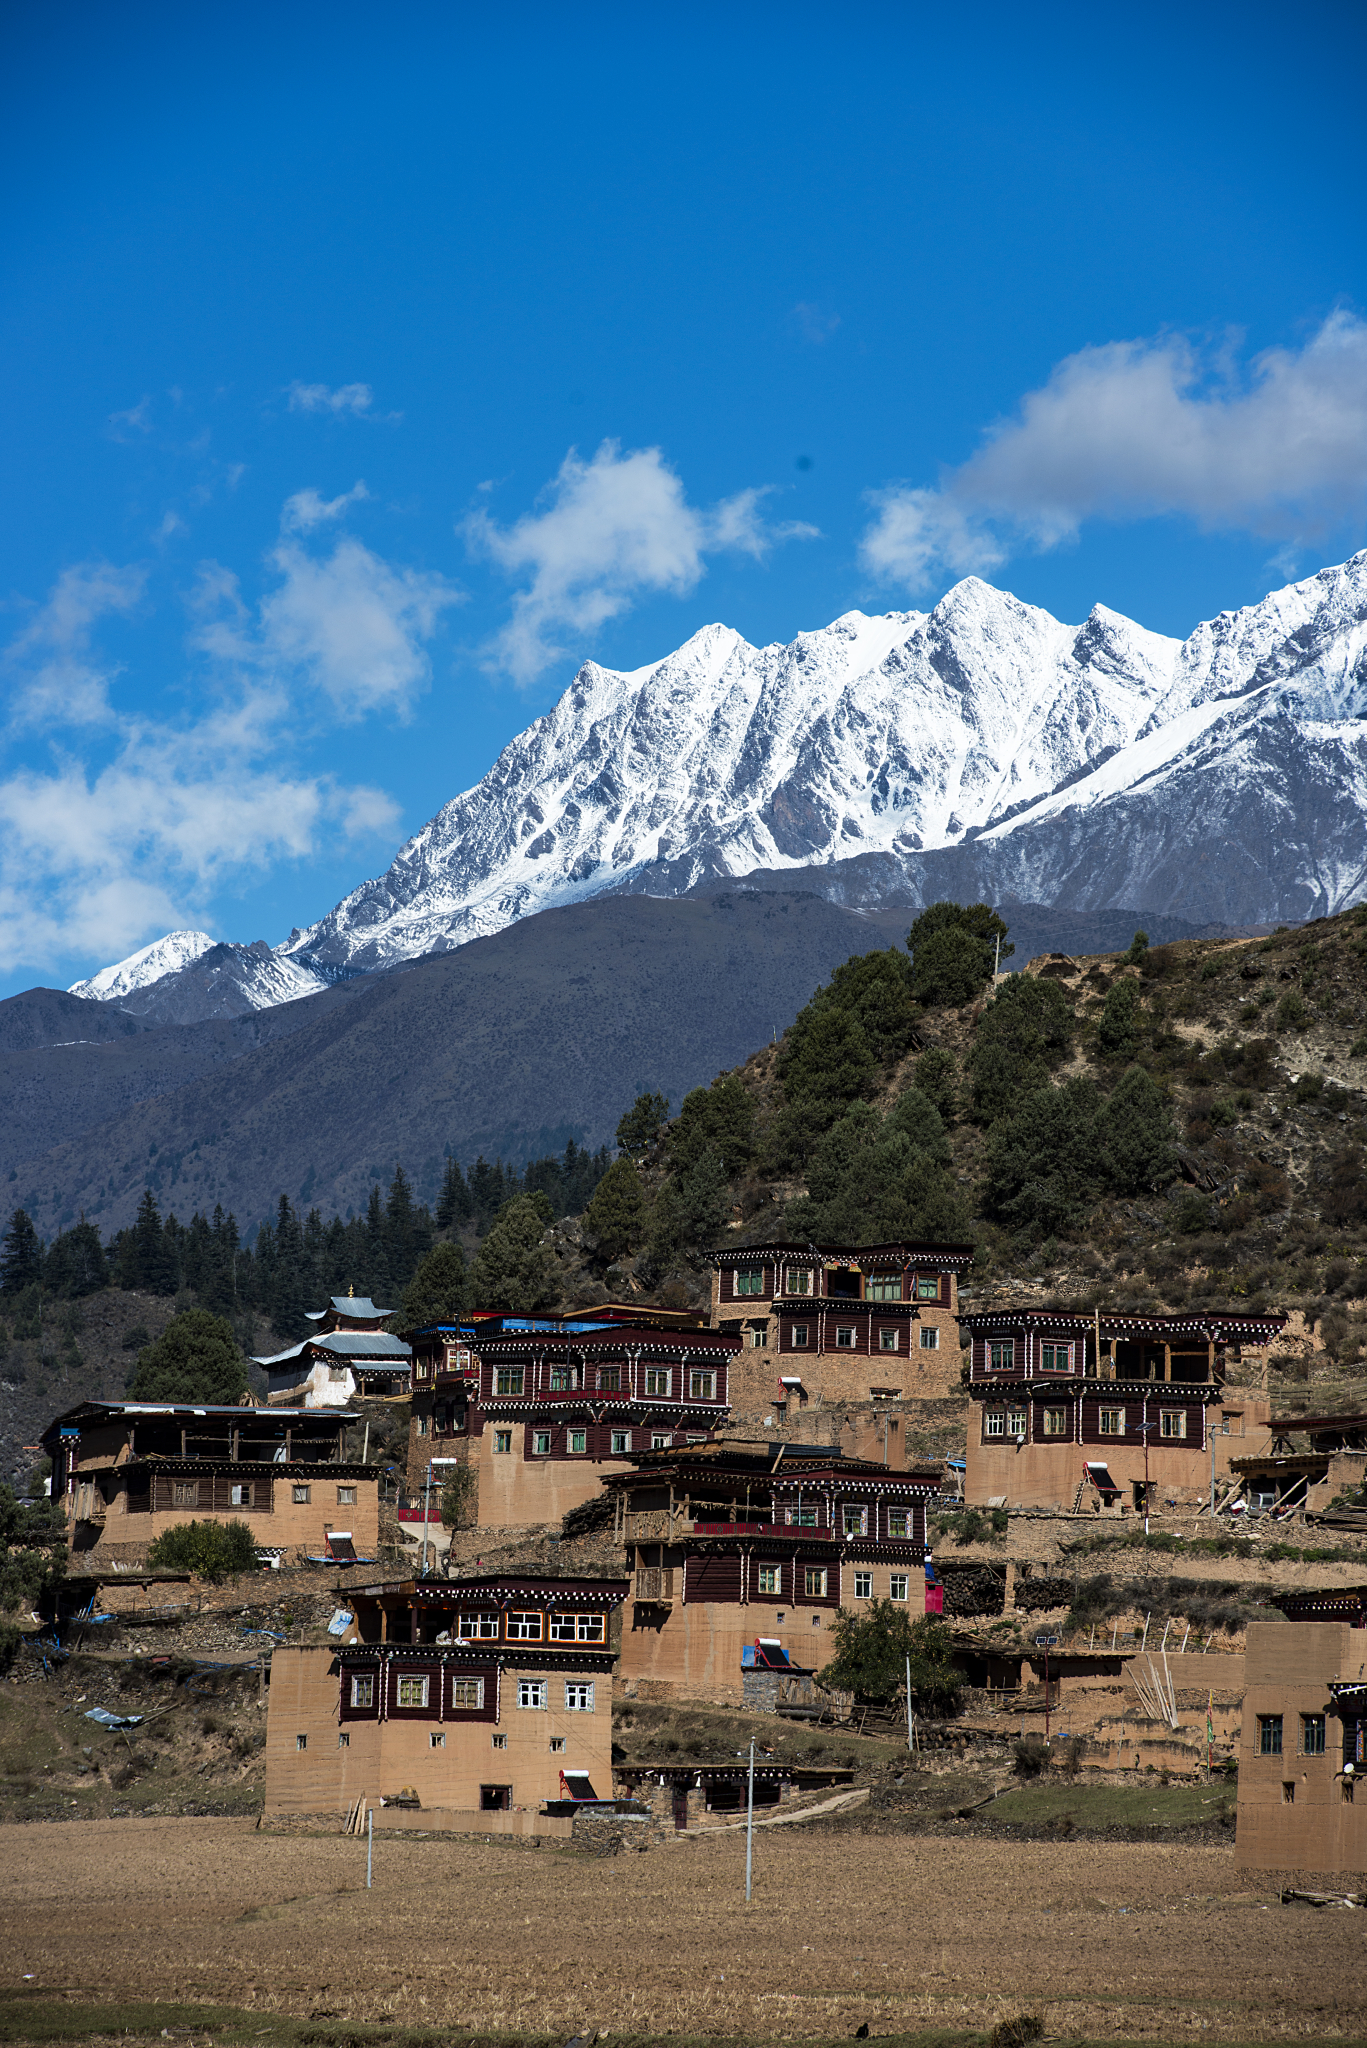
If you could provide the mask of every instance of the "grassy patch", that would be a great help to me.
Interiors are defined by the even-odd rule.
[[[1037,1826],[1070,1824],[1077,1833],[1101,1832],[1114,1827],[1183,1828],[1209,1823],[1234,1810],[1235,1788],[1215,1785],[1166,1786],[1153,1782],[1147,1785],[1093,1786],[1043,1784],[1008,1792],[984,1811],[987,1817],[1010,1824]]]

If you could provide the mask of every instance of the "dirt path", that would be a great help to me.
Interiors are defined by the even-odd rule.
[[[88,1995],[212,2001],[294,2013],[571,2033],[585,2026],[795,2037],[937,2026],[981,2028],[1025,2007],[1044,2011],[1050,2033],[1158,2039],[1364,2035],[1363,1916],[1282,1909],[1265,1877],[1240,1876],[1227,1849],[1069,1844],[989,1844],[920,1839],[815,1840],[798,1827],[771,1831],[756,1842],[754,1906],[743,1906],[744,1837],[733,1834],[605,1860],[508,1843],[394,1837],[376,1845],[376,1888],[364,1892],[364,1846],[340,1837],[274,1836],[234,1820],[166,1819],[7,1828],[0,1858],[0,1942],[12,1979]]]

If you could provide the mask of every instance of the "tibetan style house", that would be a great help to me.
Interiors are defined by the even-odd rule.
[[[1251,1625],[1247,1631],[1245,1688],[1239,1761],[1236,1861],[1242,1868],[1360,1872],[1367,1868],[1367,1631],[1364,1627],[1361,1587],[1279,1601],[1288,1619]],[[1357,1799],[1357,1781],[1363,1780],[1363,1799]]]
[[[568,1510],[598,1496],[603,1468],[627,1469],[642,1452],[707,1440],[728,1419],[730,1371],[740,1340],[732,1334],[688,1325],[685,1318],[641,1309],[533,1317],[478,1314],[459,1325],[429,1327],[408,1332],[415,1359],[409,1486],[416,1494],[430,1459],[434,1465],[464,1464],[478,1473],[478,1520],[481,1527],[531,1526],[559,1521]]]
[[[969,1391],[973,1403],[968,1426],[965,1496],[969,1504],[1065,1508],[1124,1506],[1142,1513],[1147,1500],[1192,1504],[1211,1495],[1212,1475],[1227,1478],[1235,1455],[1248,1448],[1247,1432],[1267,1429],[1267,1398],[1227,1384],[1227,1365],[1267,1346],[1285,1324],[1285,1317],[1214,1314],[1144,1316],[1003,1308],[960,1315],[960,1325],[970,1340]]]
[[[321,1327],[281,1353],[257,1357],[252,1361],[267,1371],[268,1401],[314,1408],[346,1407],[352,1399],[408,1395],[412,1354],[407,1344],[380,1327],[393,1311],[377,1307],[370,1299],[349,1295],[332,1297],[326,1309],[309,1312],[307,1318]]]
[[[939,1467],[902,1469],[850,1459],[818,1446],[730,1441],[646,1454],[629,1471],[602,1481],[616,1508],[616,1534],[625,1545],[633,1582],[624,1620],[620,1674],[626,1691],[648,1698],[693,1697],[721,1703],[773,1705],[776,1677],[801,1681],[830,1659],[826,1633],[835,1610],[888,1598],[919,1614],[925,1611],[926,1508],[939,1489]]]
[[[279,1648],[273,1655],[267,1731],[265,1813],[343,1813],[364,1804],[422,1827],[475,1827],[482,1832],[536,1832],[536,1815],[548,1799],[611,1796],[611,1727],[614,1615],[627,1590],[625,1580],[514,1573],[449,1580],[408,1581],[338,1588],[352,1621],[338,1644]]]
[[[738,1338],[742,1347],[733,1376],[733,1406],[738,1419],[789,1421],[810,1404],[940,1398],[959,1387],[960,1367],[957,1322],[959,1277],[973,1261],[973,1246],[936,1244],[892,1244],[857,1247],[785,1242],[714,1250],[709,1259],[713,1269],[712,1322]]]
[[[192,1520],[247,1523],[261,1556],[285,1563],[375,1558],[378,1538],[378,1474],[375,1466],[349,1461],[345,1435],[359,1420],[346,1411],[134,1403],[86,1402],[55,1419],[41,1439],[53,1465],[52,1496],[65,1507],[70,1549],[97,1565],[142,1563],[149,1543],[168,1528]]]
[[[1329,1508],[1337,1496],[1358,1494],[1367,1480],[1367,1412],[1353,1411],[1273,1415],[1265,1441],[1253,1446],[1240,1446],[1241,1454],[1231,1459],[1231,1470],[1248,1511],[1282,1515],[1303,1507],[1315,1514]]]

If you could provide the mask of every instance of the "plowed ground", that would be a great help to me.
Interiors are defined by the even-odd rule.
[[[756,1837],[755,1900],[745,1907],[743,1834],[600,1859],[566,1849],[437,1837],[376,1839],[374,1890],[365,1892],[365,1845],[340,1836],[273,1835],[235,1819],[135,1819],[5,1828],[0,1862],[0,1951],[9,1988],[100,2001],[159,1999],[349,2021],[559,2036],[589,2030],[762,2038],[848,2038],[865,2021],[871,2034],[986,2028],[1019,2011],[1041,2012],[1048,2034],[1098,2039],[1239,2041],[1367,2036],[1362,1914],[1281,1907],[1266,1873],[1239,1874],[1226,1847],[811,1837],[783,1828]]]

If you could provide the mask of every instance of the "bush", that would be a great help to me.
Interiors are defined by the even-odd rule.
[[[200,1578],[216,1581],[258,1568],[259,1558],[251,1528],[240,1519],[221,1523],[193,1521],[168,1528],[149,1545],[148,1564],[155,1568],[189,1572]]]
[[[835,1655],[819,1675],[821,1683],[853,1692],[859,1700],[882,1703],[894,1700],[904,1684],[909,1657],[912,1701],[940,1712],[950,1708],[964,1680],[954,1665],[951,1630],[931,1617],[911,1617],[906,1609],[888,1600],[876,1600],[861,1614],[838,1610],[832,1627]]]
[[[1131,977],[1126,976],[1116,981],[1107,994],[1102,1017],[1098,1027],[1098,1037],[1103,1051],[1109,1055],[1123,1054],[1132,1050],[1139,1028],[1141,1007],[1138,983]]]
[[[1031,1733],[1024,1736],[1017,1741],[1014,1748],[1014,1768],[1019,1776],[1031,1778],[1038,1777],[1048,1766],[1051,1760],[1049,1747],[1040,1735]]]
[[[1289,991],[1280,999],[1273,1018],[1278,1029],[1301,1029],[1310,1021],[1310,1011],[1300,995],[1294,991]]]

